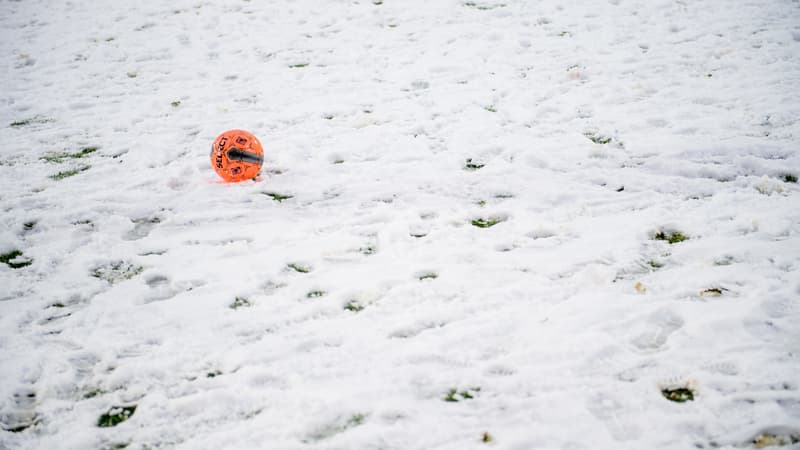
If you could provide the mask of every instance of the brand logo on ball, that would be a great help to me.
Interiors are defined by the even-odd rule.
[[[252,133],[242,130],[229,130],[219,135],[212,144],[211,165],[220,177],[229,182],[238,182],[255,178],[259,173],[263,163],[263,150],[259,141]]]

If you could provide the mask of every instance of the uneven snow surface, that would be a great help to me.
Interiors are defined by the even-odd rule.
[[[0,449],[654,449],[800,447],[800,3],[796,0],[638,0],[128,1],[0,0],[0,254]],[[223,184],[208,164],[210,144],[219,133],[231,128],[249,129],[264,142],[266,162],[260,180]]]

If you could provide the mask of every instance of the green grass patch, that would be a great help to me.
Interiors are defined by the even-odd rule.
[[[662,395],[667,399],[674,402],[681,403],[694,400],[694,394],[693,390],[685,387],[671,389],[669,388],[665,388],[661,390]]]
[[[299,64],[294,64],[287,66],[290,68],[296,69],[299,68],[304,68],[310,65],[307,63],[297,63]]]
[[[293,198],[293,195],[276,193],[277,192],[263,192],[262,194],[267,196],[280,203],[284,201],[285,200]]]
[[[74,159],[83,158],[97,151],[99,148],[95,146],[89,146],[83,148],[77,152],[71,153],[64,152],[60,153],[50,153],[40,158],[48,162],[55,163],[61,163],[65,160],[70,159]]]
[[[287,267],[299,273],[307,273],[311,272],[312,268],[309,266],[303,265],[299,263],[288,263]]]
[[[489,218],[479,218],[471,220],[471,224],[476,227],[483,228],[488,228],[493,226],[504,221],[504,218],[496,217],[491,217]]]
[[[481,441],[484,443],[489,443],[493,441],[493,438],[491,434],[487,432],[484,432],[482,435]]]
[[[344,311],[345,310],[353,312],[359,312],[366,308],[365,307],[365,306],[361,304],[357,301],[355,300],[351,300],[353,301],[349,301],[344,307]]]
[[[490,112],[495,113],[498,111],[494,105],[487,105],[489,106],[485,106],[484,109]]]
[[[113,427],[127,420],[135,413],[137,406],[135,405],[131,405],[129,406],[115,406],[110,408],[108,412],[101,415],[98,420],[97,425],[99,427]]]
[[[438,274],[431,272],[427,273],[424,273],[419,275],[418,278],[421,282],[423,280],[434,279],[438,278]]]
[[[612,138],[608,136],[591,132],[588,132],[583,134],[594,143],[602,145],[610,143],[612,140]]]
[[[94,398],[98,396],[106,394],[106,391],[99,389],[95,388],[97,389],[92,389],[86,392],[83,396],[84,399],[89,399]]]
[[[798,178],[796,175],[790,174],[784,174],[780,177],[784,182],[791,183],[796,183],[798,182]]]
[[[653,239],[658,240],[665,241],[671,244],[682,242],[689,239],[688,237],[679,231],[675,231],[669,232],[660,231],[654,235]]]
[[[230,308],[235,310],[244,307],[248,307],[252,306],[252,304],[247,298],[236,296],[234,302],[229,305]]]
[[[466,400],[473,399],[475,394],[480,391],[480,387],[475,387],[468,389],[459,391],[457,388],[450,388],[447,392],[443,400],[447,402],[457,402]]]
[[[7,253],[0,254],[0,263],[4,263],[13,269],[17,269],[28,266],[32,264],[32,259],[23,257],[23,253],[19,250],[15,249]]]
[[[78,174],[85,171],[89,170],[91,166],[87,165],[79,168],[59,172],[48,177],[52,179],[58,181]]]
[[[173,101],[172,100],[171,105],[174,109],[175,108],[179,107],[181,105],[181,101],[177,100]]]
[[[313,290],[311,291],[310,291],[306,294],[306,298],[318,298],[323,296],[326,295],[326,291],[320,290]]]

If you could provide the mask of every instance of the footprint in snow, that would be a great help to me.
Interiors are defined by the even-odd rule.
[[[682,318],[672,311],[666,309],[657,312],[649,317],[646,321],[645,330],[630,340],[632,344],[638,351],[647,352],[659,351],[666,343],[670,335],[683,326],[685,322]]]
[[[630,410],[612,395],[605,393],[599,393],[588,399],[586,403],[586,408],[594,417],[603,422],[614,439],[618,441],[623,441],[636,440],[641,436],[642,432],[640,428],[626,419],[626,411]]]
[[[35,411],[36,401],[36,394],[34,390],[29,388],[22,388],[14,391],[10,409],[6,410],[0,411],[0,427],[7,432],[19,433],[36,424],[38,420],[38,416]]]
[[[149,235],[149,234],[161,221],[160,217],[155,216],[136,219],[131,220],[135,224],[133,229],[126,233],[123,239],[128,240],[139,240]]]

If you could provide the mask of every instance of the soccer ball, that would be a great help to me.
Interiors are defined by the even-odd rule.
[[[259,173],[263,163],[263,151],[261,143],[252,133],[242,130],[228,130],[219,135],[213,142],[210,155],[211,165],[220,177],[229,182],[238,182],[255,178]]]

